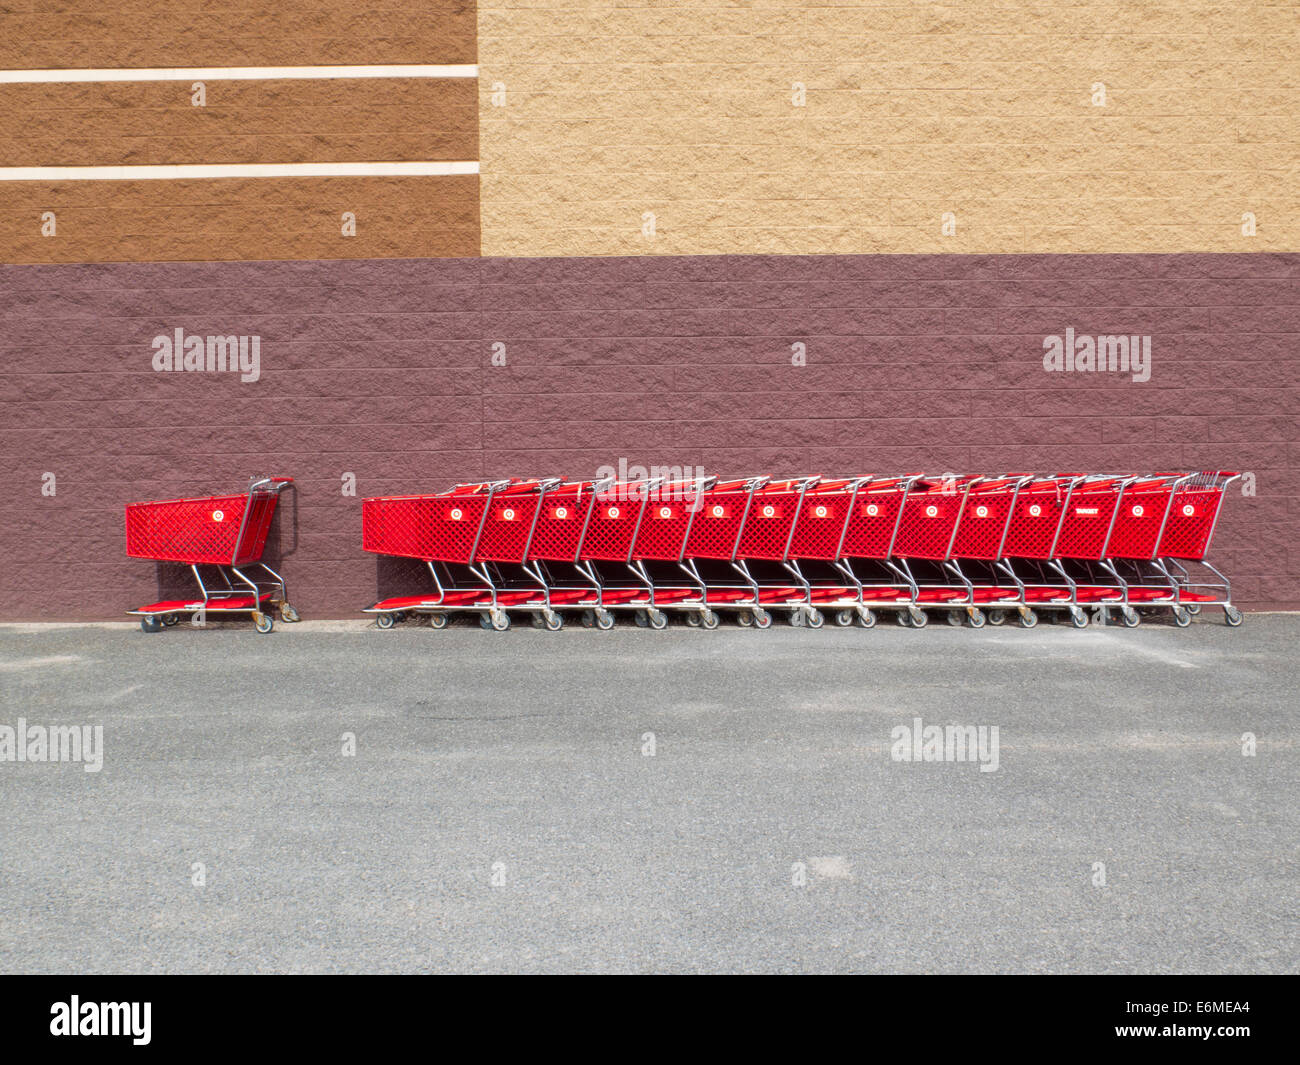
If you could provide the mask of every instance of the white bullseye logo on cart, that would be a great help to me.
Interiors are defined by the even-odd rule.
[[[224,520],[224,512],[219,509],[212,512],[212,520],[219,523]]]
[[[672,510],[668,507],[662,507],[659,512],[660,518],[667,519],[672,517]]]
[[[927,506],[925,513],[929,517],[935,517],[938,512],[938,508],[933,505]]]
[[[1136,505],[1132,507],[1132,515],[1135,517],[1142,517],[1144,514],[1144,507],[1140,505]]]
[[[770,505],[765,505],[762,509],[762,515],[767,518],[772,518],[775,514],[775,508]]]
[[[515,516],[515,512],[513,509],[507,508],[502,513],[503,520],[510,521],[514,520]]]
[[[463,516],[462,510],[458,508],[453,508],[450,513],[451,520],[457,521],[461,520]]]
[[[1194,507],[1191,505],[1183,505],[1182,512],[1183,516],[1189,517],[1194,515],[1195,511]]]
[[[878,505],[871,504],[866,507],[866,514],[873,517],[878,515],[879,511]]]
[[[1029,509],[1029,514],[1033,517],[1037,517],[1041,515],[1041,507],[1038,505],[1031,505]]]
[[[618,507],[610,507],[607,511],[607,516],[612,519],[616,519],[620,516],[620,511]]]
[[[716,518],[720,518],[724,516],[724,508],[720,506],[714,506],[711,511],[712,516]]]
[[[976,508],[976,516],[981,518],[988,517],[988,510],[986,506],[980,506]]]
[[[819,518],[823,518],[827,516],[827,508],[824,506],[817,506],[814,511],[815,516]]]
[[[558,519],[563,519],[567,518],[568,514],[567,508],[560,507],[555,510],[555,517]]]

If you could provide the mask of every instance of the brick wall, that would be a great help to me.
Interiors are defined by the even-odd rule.
[[[0,269],[0,459],[10,478],[0,506],[0,619],[104,619],[156,596],[158,576],[150,563],[124,558],[122,507],[126,501],[238,489],[256,471],[297,477],[274,547],[304,617],[349,616],[375,598],[382,568],[360,551],[360,495],[441,489],[453,481],[516,474],[590,476],[602,464],[698,465],[713,473],[873,472],[1026,469],[1232,468],[1255,473],[1258,495],[1228,499],[1215,551],[1245,606],[1300,606],[1300,560],[1293,545],[1300,488],[1300,254],[1250,255],[683,257],[6,266]],[[1043,337],[1072,327],[1081,333],[1150,333],[1154,373],[1145,385],[1111,374],[1048,374],[1042,367]],[[151,338],[179,327],[192,334],[260,334],[261,380],[245,385],[230,376],[153,372]],[[807,366],[791,366],[791,344],[806,344]],[[340,494],[346,472],[357,474],[358,498]],[[493,343],[506,345],[507,366],[490,366]],[[57,477],[54,497],[40,494],[45,472]]]

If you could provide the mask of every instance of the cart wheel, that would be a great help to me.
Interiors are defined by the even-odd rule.
[[[848,627],[852,625],[856,617],[856,611],[845,609],[834,612],[834,624],[838,627]]]
[[[432,628],[436,630],[444,629],[448,626],[449,619],[446,614],[429,614],[429,623]]]
[[[1183,606],[1174,607],[1173,614],[1173,620],[1178,627],[1186,627],[1191,624],[1192,616]]]
[[[969,613],[970,626],[977,629],[985,627],[986,622],[986,617],[983,611],[978,608],[970,608]]]
[[[279,612],[282,621],[289,623],[295,623],[300,621],[300,616],[294,607],[286,602],[280,604]]]
[[[699,628],[701,625],[701,615],[694,613],[688,613],[685,618],[685,621],[688,626],[694,628]]]
[[[928,624],[929,619],[926,613],[918,608],[913,608],[909,611],[912,627],[919,629],[925,628]]]
[[[562,630],[564,623],[563,616],[553,610],[543,615],[543,624],[545,629],[552,632]]]
[[[668,623],[668,618],[666,614],[656,608],[649,608],[647,613],[649,626],[656,630],[662,630],[666,628]]]
[[[489,612],[488,617],[491,628],[495,631],[507,631],[511,626],[511,619],[508,613],[498,609],[499,610]]]
[[[755,627],[759,629],[767,629],[771,627],[773,622],[771,613],[761,608],[754,608],[752,617]]]
[[[595,627],[596,621],[594,610],[584,610],[581,615],[581,623],[584,627],[589,628]]]
[[[386,630],[393,628],[396,622],[396,618],[394,614],[390,613],[379,613],[376,617],[375,621],[376,625],[379,629]]]
[[[251,616],[257,632],[263,634],[270,633],[273,629],[274,625],[274,621],[270,614],[254,611]]]
[[[163,616],[161,620],[164,626],[168,627],[172,627],[178,624],[180,620],[179,614],[171,613]]]
[[[146,615],[141,618],[140,625],[143,632],[148,633],[155,633],[161,631],[164,626],[163,621],[158,617],[154,615]]]
[[[860,627],[867,628],[873,628],[877,622],[877,618],[873,611],[868,608],[862,608],[857,615],[857,622]]]
[[[806,613],[807,624],[812,628],[819,629],[824,626],[824,616],[817,608],[807,608]]]
[[[649,624],[645,609],[637,609],[634,613],[633,617],[636,625],[643,628],[648,627]]]
[[[1019,618],[1021,627],[1027,629],[1034,628],[1038,622],[1038,616],[1032,608],[1025,608],[1020,614]]]
[[[1192,616],[1196,616],[1200,614],[1202,608],[1200,603],[1191,603],[1185,607]]]
[[[1225,605],[1224,610],[1226,624],[1231,627],[1236,627],[1241,625],[1243,620],[1243,616],[1241,611],[1233,605]]]
[[[903,610],[896,613],[897,621],[900,627],[912,627],[912,618],[908,610]]]
[[[718,628],[720,623],[720,617],[716,612],[706,609],[699,618],[700,623],[705,630],[713,630]]]
[[[1120,615],[1122,624],[1126,627],[1133,628],[1139,626],[1141,618],[1136,610],[1128,606],[1121,607]]]
[[[595,612],[595,619],[596,627],[604,632],[613,629],[615,625],[615,617],[613,613],[602,608],[597,608]]]
[[[988,612],[986,616],[988,624],[995,626],[1001,626],[1007,621],[1007,614],[1006,610],[996,609]]]
[[[754,619],[753,615],[745,611],[741,611],[737,613],[736,620],[738,625],[748,628],[754,626]]]
[[[947,620],[949,624],[954,627],[959,627],[963,624],[964,618],[963,612],[959,610],[949,610],[947,613]]]
[[[1077,607],[1073,607],[1070,612],[1071,622],[1074,627],[1081,629],[1087,627],[1088,623],[1088,614],[1081,608]]]

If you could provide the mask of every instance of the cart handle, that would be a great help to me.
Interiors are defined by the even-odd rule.
[[[277,492],[288,485],[294,483],[294,479],[289,477],[263,476],[265,477],[252,477],[248,488],[250,492],[263,487],[269,487],[269,490]]]

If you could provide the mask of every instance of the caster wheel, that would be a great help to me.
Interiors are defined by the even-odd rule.
[[[581,619],[582,627],[591,628],[595,627],[596,620],[594,611],[589,610],[582,612]]]
[[[995,626],[1001,626],[1007,621],[1007,613],[1003,610],[990,610],[986,616],[988,624]]]
[[[155,633],[160,631],[164,628],[164,623],[159,617],[152,615],[148,615],[141,618],[140,625],[143,632],[148,633]]]
[[[920,629],[925,628],[928,624],[929,619],[927,614],[923,610],[918,610],[910,615],[911,619],[911,624],[913,628]]]
[[[1192,616],[1186,608],[1180,606],[1173,609],[1173,619],[1175,624],[1179,627],[1186,627],[1190,625],[1192,620]]]
[[[449,620],[447,615],[443,614],[430,614],[429,619],[430,627],[434,629],[443,629],[447,627]]]
[[[1034,628],[1038,622],[1038,616],[1033,610],[1027,608],[1024,612],[1020,614],[1020,624],[1022,628],[1029,629]]]
[[[174,627],[179,623],[180,619],[179,614],[171,613],[163,616],[161,620],[165,627]]]
[[[1203,607],[1198,603],[1187,604],[1186,608],[1190,614],[1194,617],[1200,614]]]
[[[280,617],[283,622],[290,623],[295,623],[300,621],[300,616],[294,607],[286,602],[280,604],[279,611]]]
[[[1225,621],[1228,626],[1232,627],[1236,627],[1241,625],[1243,621],[1243,616],[1241,611],[1237,607],[1230,605],[1224,606]]]
[[[611,630],[615,624],[615,616],[610,612],[599,608],[595,613],[595,622],[596,626],[599,630],[606,631]]]
[[[867,628],[872,628],[876,625],[877,619],[875,614],[869,609],[863,609],[857,616],[857,623],[860,627]]]
[[[718,628],[720,623],[720,618],[718,614],[711,610],[706,610],[699,618],[699,623],[705,630],[713,630]]]
[[[269,633],[273,630],[274,624],[273,618],[268,614],[260,612],[252,612],[252,618],[257,632],[263,634]]]
[[[648,623],[651,628],[657,630],[662,630],[666,628],[668,623],[668,618],[666,614],[656,608],[651,608],[647,613]]]
[[[546,631],[556,632],[562,630],[564,623],[564,618],[558,613],[553,611],[548,614],[542,615],[542,624]]]
[[[393,628],[396,622],[395,615],[390,613],[381,613],[376,616],[375,622],[377,627],[384,630]]]
[[[971,627],[978,629],[983,628],[986,623],[986,617],[982,610],[975,608],[969,612],[969,618]]]
[[[807,611],[807,624],[814,629],[820,629],[824,624],[824,615],[818,610],[814,608]]]
[[[963,624],[964,618],[964,612],[957,610],[951,610],[947,612],[947,621],[950,626],[959,627]]]
[[[897,615],[897,621],[900,627],[912,627],[913,623],[911,615],[906,611],[900,611]]]
[[[753,622],[756,628],[761,629],[769,629],[773,623],[771,614],[765,610],[758,609],[753,612]]]
[[[754,626],[754,616],[746,612],[742,611],[737,614],[736,619],[738,625],[748,628]]]
[[[700,614],[690,613],[685,616],[685,621],[688,626],[694,628],[700,628],[702,623]]]
[[[787,619],[790,626],[795,627],[803,627],[805,623],[805,619],[802,610],[798,609],[794,609],[789,614]]]
[[[637,609],[634,614],[634,619],[635,623],[638,627],[645,628],[649,626],[647,615],[645,610]]]
[[[1088,616],[1086,612],[1080,608],[1074,608],[1071,612],[1070,616],[1072,625],[1076,628],[1081,629],[1087,627],[1088,623]]]
[[[1141,618],[1137,611],[1130,607],[1125,607],[1121,609],[1120,615],[1121,623],[1126,627],[1132,628],[1137,627],[1140,623]]]
[[[851,610],[840,610],[835,612],[834,617],[834,624],[838,627],[848,627],[853,624],[857,616],[855,611]]]

